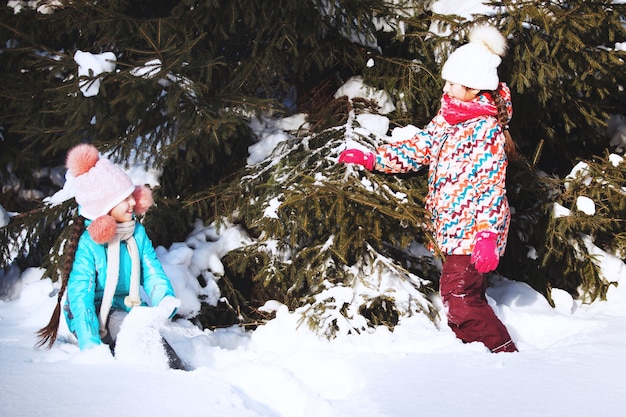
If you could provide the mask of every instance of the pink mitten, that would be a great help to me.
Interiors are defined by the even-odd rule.
[[[483,231],[478,233],[476,237],[473,251],[471,257],[471,261],[475,266],[476,270],[481,273],[491,272],[497,268],[499,261],[499,255],[497,247],[497,236],[495,233],[488,231]]]
[[[375,155],[371,152],[366,153],[360,150],[356,149],[347,149],[341,153],[338,162],[343,163],[347,163],[356,164],[364,166],[367,170],[371,171],[374,165]]]

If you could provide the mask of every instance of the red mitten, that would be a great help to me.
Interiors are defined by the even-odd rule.
[[[373,169],[375,159],[375,155],[371,152],[366,153],[360,150],[356,149],[347,149],[340,154],[338,162],[343,163],[348,163],[361,165],[370,171]]]
[[[473,251],[471,257],[471,261],[475,266],[476,270],[481,273],[491,272],[497,268],[499,261],[499,255],[497,245],[497,236],[495,233],[488,231],[483,231],[478,233],[476,237]]]

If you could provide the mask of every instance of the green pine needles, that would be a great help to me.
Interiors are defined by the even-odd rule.
[[[237,183],[220,193],[219,201],[228,201],[226,208],[230,220],[243,225],[255,239],[255,243],[229,254],[230,276],[222,278],[245,284],[240,291],[258,290],[252,297],[258,304],[253,306],[248,303],[248,311],[252,312],[264,303],[263,295],[271,296],[292,308],[302,308],[302,320],[321,334],[331,337],[338,333],[360,332],[371,326],[383,324],[393,328],[403,316],[424,313],[436,321],[438,315],[429,298],[434,291],[434,285],[423,276],[432,277],[434,268],[432,254],[409,248],[431,240],[424,227],[428,220],[423,205],[426,189],[424,174],[400,179],[378,175],[336,162],[340,151],[345,149],[346,132],[357,124],[352,115],[344,126],[327,128],[317,133],[306,133],[283,142],[266,161],[249,167]],[[370,137],[359,137],[359,141],[371,148],[376,142]],[[355,112],[369,110],[365,106]]]
[[[624,50],[626,5],[611,1],[491,1],[492,13],[467,19],[452,15],[436,15],[429,0],[329,2],[320,0],[169,1],[58,1],[47,15],[25,6],[18,13],[6,4],[0,6],[0,137],[0,204],[14,216],[0,231],[1,268],[45,265],[52,280],[64,240],[62,231],[76,213],[72,202],[50,208],[41,197],[28,201],[29,190],[43,190],[47,197],[59,189],[40,174],[48,168],[61,168],[68,149],[80,142],[94,143],[114,161],[140,162],[163,172],[154,191],[155,205],[143,220],[155,245],[167,246],[185,240],[196,223],[233,222],[249,234],[251,244],[224,255],[225,275],[218,281],[224,299],[216,306],[204,303],[198,322],[205,327],[236,323],[256,325],[271,317],[261,306],[274,299],[301,313],[302,323],[329,337],[381,325],[392,328],[409,315],[424,314],[437,323],[436,296],[439,263],[429,251],[428,215],[422,207],[427,188],[425,174],[382,175],[335,163],[348,138],[370,149],[378,145],[376,136],[356,133],[355,115],[379,111],[372,100],[332,96],[351,76],[362,76],[365,84],[389,93],[397,109],[387,115],[391,126],[424,126],[438,109],[441,92],[440,65],[451,50],[466,42],[467,29],[476,22],[496,24],[508,39],[509,49],[499,69],[500,78],[510,84],[515,111],[509,130],[525,156],[535,155],[531,162],[511,162],[507,178],[508,197],[514,210],[506,254],[497,272],[503,276],[527,283],[550,298],[550,288],[562,288],[586,302],[603,299],[612,283],[600,273],[598,248],[623,261],[626,253],[624,182],[624,163],[611,154],[606,124],[610,116],[624,114],[626,75]],[[269,158],[249,164],[249,150],[256,140],[251,124],[302,113],[308,124],[288,133]],[[78,76],[77,51],[115,55],[114,71]],[[587,162],[580,178],[563,179],[575,161]],[[98,95],[86,97],[80,92],[84,83],[99,84]],[[580,209],[580,196],[594,202],[595,215]],[[553,216],[558,206],[568,215]]]

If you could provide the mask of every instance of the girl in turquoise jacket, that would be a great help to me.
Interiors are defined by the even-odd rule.
[[[48,325],[40,330],[38,346],[47,344],[50,348],[56,339],[60,315],[61,300],[67,291],[67,297],[63,310],[69,329],[77,338],[80,349],[88,349],[106,342],[113,350],[119,328],[126,314],[135,306],[146,305],[157,306],[171,318],[180,304],[164,271],[144,227],[135,218],[135,214],[144,214],[152,204],[151,191],[146,187],[135,187],[129,177],[119,168],[106,159],[99,157],[98,150],[92,145],[80,144],[68,152],[67,165],[69,175],[67,187],[73,189],[80,215],[74,222],[70,238],[66,244],[61,287],[57,299],[57,306]],[[146,299],[142,299],[140,292],[142,287]]]
[[[99,345],[101,341],[99,314],[101,312],[106,285],[108,264],[107,259],[108,244],[100,244],[95,242],[86,229],[79,240],[67,289],[67,300],[63,309],[69,329],[76,335],[80,349],[84,349]],[[133,236],[138,249],[141,275],[139,285],[143,287],[152,305],[156,306],[167,297],[175,297],[169,280],[165,274],[150,240],[147,235],[144,226],[135,221]],[[112,298],[109,317],[121,317],[135,305],[127,299],[131,291],[131,278],[132,263],[127,241],[119,245],[120,256],[119,265],[119,279]],[[103,338],[111,344],[118,330],[105,325],[106,333]],[[146,305],[145,301],[139,300],[140,305]],[[91,222],[84,222],[88,227]]]

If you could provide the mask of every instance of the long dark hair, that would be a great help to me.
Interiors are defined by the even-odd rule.
[[[517,149],[517,146],[509,131],[509,116],[506,102],[500,93],[500,86],[498,89],[490,92],[498,111],[497,118],[499,123],[502,128],[505,139],[505,151],[509,160],[517,160],[522,157]]]
[[[81,216],[78,216],[74,219],[68,240],[65,244],[63,261],[61,275],[61,287],[57,296],[57,304],[48,324],[37,332],[38,341],[35,345],[36,348],[47,347],[45,348],[50,349],[56,340],[60,320],[61,308],[61,303],[64,293],[65,293],[75,257],[79,239],[83,231],[85,219]]]

